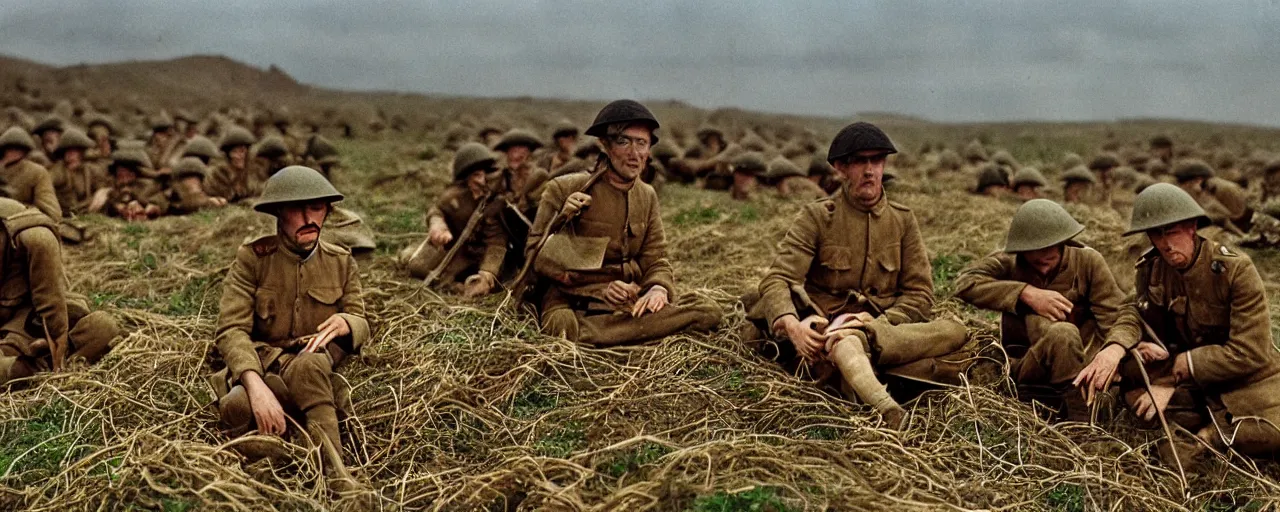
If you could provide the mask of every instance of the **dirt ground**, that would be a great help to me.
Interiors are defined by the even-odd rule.
[[[709,296],[729,311],[720,330],[709,335],[675,336],[652,345],[596,350],[540,336],[527,318],[493,314],[501,294],[473,302],[439,294],[396,272],[392,255],[425,236],[422,214],[447,181],[449,155],[435,139],[410,133],[338,141],[345,163],[335,183],[379,234],[379,250],[360,264],[375,339],[341,371],[353,389],[354,412],[343,424],[345,458],[388,510],[1162,510],[1267,510],[1280,503],[1280,468],[1235,457],[1211,460],[1184,485],[1177,469],[1153,463],[1158,432],[1137,430],[1126,413],[1106,414],[1095,423],[1050,424],[1011,396],[1008,383],[929,392],[910,405],[910,426],[899,433],[883,429],[872,411],[836,398],[757,359],[736,342],[744,311],[736,298],[754,287],[799,204],[766,197],[735,203],[727,195],[670,184],[662,193],[663,215],[681,294]],[[207,383],[220,284],[237,246],[249,236],[274,230],[271,220],[242,206],[134,225],[99,217],[86,218],[97,238],[64,251],[73,288],[121,319],[128,332],[106,359],[90,368],[36,378],[26,390],[0,394],[0,510],[313,510],[345,507],[324,486],[316,454],[290,444],[284,460],[243,464],[219,430]],[[965,263],[998,247],[1016,204],[967,194],[973,177],[960,173],[933,175],[906,166],[891,197],[910,206],[918,217],[934,267],[939,315],[955,315],[970,327],[974,345],[995,342],[995,317],[950,298],[953,277]],[[1184,123],[944,125],[888,120],[885,129],[906,149],[933,139],[957,148],[978,135],[1012,151],[1021,161],[1051,167],[1066,150],[1088,155],[1109,136],[1141,141],[1157,130],[1171,129],[1189,139],[1220,134],[1231,142],[1270,144],[1273,131]],[[1133,260],[1121,233],[1128,219],[1108,208],[1072,207],[1087,229],[1080,239],[1105,254],[1123,286],[1132,286]],[[1273,316],[1280,308],[1280,256],[1250,251],[1266,280]],[[819,124],[824,137],[839,120]]]

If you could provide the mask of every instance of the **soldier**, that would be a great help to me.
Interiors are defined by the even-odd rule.
[[[121,333],[114,318],[103,312],[89,312],[87,299],[68,290],[57,233],[57,223],[38,210],[8,198],[0,198],[0,271],[3,277],[0,291],[0,349],[0,384],[9,384],[16,380],[30,377],[40,371],[62,371],[67,359],[81,359],[90,364],[97,362],[111,349],[110,342]]]
[[[668,172],[684,183],[692,183],[714,171],[720,161],[714,158],[721,154],[728,148],[722,131],[714,126],[704,126],[697,131],[696,136],[700,144],[686,151],[682,157],[672,160],[672,164],[668,168]]]
[[[58,148],[52,153],[54,164],[50,171],[51,179],[62,213],[67,216],[86,213],[95,193],[99,190],[109,185],[104,172],[96,166],[89,164],[85,161],[85,154],[95,143],[78,129],[72,128],[65,131],[59,142]]]
[[[974,139],[967,144],[963,150],[963,156],[968,165],[976,167],[988,161],[988,154],[984,146],[981,141]]]
[[[1149,142],[1149,147],[1152,158],[1160,161],[1167,165],[1171,164],[1173,156],[1173,143],[1170,137],[1163,135],[1158,135],[1151,138]]]
[[[1221,226],[1227,231],[1236,235],[1247,233],[1252,227],[1253,210],[1249,206],[1247,193],[1237,184],[1215,176],[1213,170],[1201,160],[1187,160],[1179,163],[1174,170],[1173,174],[1179,186],[1196,200],[1206,212],[1209,219],[1216,225]]]
[[[263,182],[280,170],[292,164],[293,158],[285,142],[281,137],[274,135],[268,135],[261,140],[252,152],[252,161],[249,166],[251,170],[249,174],[259,182]]]
[[[288,429],[286,414],[300,421],[310,441],[319,445],[330,485],[341,493],[361,487],[347,471],[340,456],[341,441],[339,431],[333,372],[350,354],[358,354],[371,332],[365,313],[357,264],[349,251],[320,239],[321,229],[333,203],[344,197],[314,169],[293,165],[271,177],[254,209],[277,217],[276,232],[242,244],[224,282],[216,335],[217,351],[227,367],[211,378],[223,426],[235,437],[255,428],[262,434],[284,435]]]
[[[977,307],[1001,313],[1001,342],[1010,360],[1010,372],[1023,398],[1038,398],[1057,407],[1064,417],[1087,420],[1087,410],[1072,386],[1085,361],[1107,345],[1130,346],[1138,333],[1116,328],[1124,297],[1102,255],[1095,250],[1072,240],[1085,229],[1058,204],[1045,199],[1032,199],[1021,206],[1012,219],[1004,249],[971,263],[956,280],[956,297]]]
[[[1015,172],[1011,180],[1014,194],[1019,200],[1028,201],[1043,197],[1042,189],[1047,186],[1047,181],[1038,169],[1031,167],[1024,167]]]
[[[209,139],[201,135],[196,135],[187,142],[179,153],[177,157],[173,162],[175,166],[180,160],[190,157],[196,157],[203,165],[207,166],[217,158],[219,153],[216,145]]]
[[[33,147],[29,157],[35,162],[43,166],[51,165],[50,157],[54,152],[66,127],[63,119],[56,115],[49,115],[32,129],[31,134],[38,140],[38,147]]]
[[[400,261],[413,277],[425,278],[440,268],[436,281],[453,287],[464,278],[463,291],[465,297],[476,297],[489,293],[497,283],[507,249],[506,235],[498,218],[503,205],[497,191],[497,183],[490,184],[487,175],[497,174],[496,156],[481,143],[465,143],[455,155],[452,166],[454,181],[441,195],[426,215],[428,238],[416,247],[407,248],[400,255]],[[455,253],[449,262],[444,261],[450,251]],[[455,244],[464,244],[456,251],[452,251]],[[463,236],[469,224],[472,230]]]
[[[50,174],[45,167],[32,161],[28,157],[35,148],[35,143],[25,131],[18,127],[11,127],[0,135],[0,165],[3,169],[0,179],[9,189],[10,198],[30,206],[34,206],[51,219],[62,219],[62,213]]]
[[[1120,161],[1118,157],[1110,153],[1104,153],[1096,156],[1089,164],[1089,170],[1095,173],[1096,179],[1095,193],[1099,195],[1098,199],[1101,204],[1111,208],[1115,185],[1113,173],[1114,169],[1120,166]]]
[[[482,127],[477,134],[477,140],[487,147],[492,147],[501,139],[503,132],[495,126],[487,125]]]
[[[87,125],[88,134],[95,142],[94,147],[86,153],[86,158],[91,161],[98,162],[105,162],[110,160],[113,147],[112,137],[115,131],[114,124],[109,117],[102,115],[96,115],[89,118]]]
[[[1120,368],[1126,401],[1139,417],[1149,421],[1167,410],[1170,421],[1196,433],[1202,442],[1220,449],[1227,445],[1249,455],[1274,456],[1280,448],[1280,355],[1274,347],[1264,283],[1249,256],[1197,235],[1198,228],[1209,223],[1204,211],[1188,193],[1171,184],[1157,183],[1136,197],[1128,235],[1145,233],[1154,247],[1137,261],[1136,296],[1124,309],[1122,320],[1134,332],[1149,332],[1143,339],[1161,346],[1143,357],[1151,380],[1150,393],[1142,388],[1136,360],[1130,359]],[[1101,390],[1109,385],[1118,365],[1118,352],[1107,357],[1101,352],[1081,373],[1079,383]],[[1178,451],[1191,450],[1180,460],[1191,461],[1201,445],[1178,443]]]
[[[758,152],[750,151],[739,154],[733,159],[731,164],[733,176],[733,181],[731,191],[731,197],[736,200],[748,200],[758,183],[758,177],[764,174],[767,169],[767,165],[762,155]]]
[[[151,135],[146,147],[146,154],[150,162],[161,167],[155,169],[157,175],[166,176],[171,172],[168,164],[170,151],[173,149],[172,144],[174,122],[168,114],[162,111],[150,119]]]
[[[811,157],[809,166],[807,171],[809,179],[823,190],[825,194],[829,195],[834,193],[842,188],[844,183],[844,179],[827,160],[827,152],[822,150],[814,152]]]
[[[786,198],[794,198],[815,200],[827,195],[818,185],[808,179],[805,172],[800,167],[790,160],[780,156],[770,162],[763,181],[776,190],[779,196]]]
[[[232,126],[227,130],[219,144],[219,149],[225,154],[225,161],[215,169],[207,183],[207,190],[210,195],[224,198],[230,203],[240,202],[255,197],[260,187],[260,182],[250,174],[249,163],[249,150],[255,139],[248,130],[238,126]]]
[[[1008,177],[999,164],[991,163],[984,167],[979,174],[977,186],[974,190],[975,194],[991,197],[1001,197],[1009,191],[1009,184]]]
[[[666,255],[665,239],[657,195],[651,186],[638,181],[650,154],[650,148],[657,140],[658,122],[645,106],[631,100],[616,100],[603,108],[585,134],[599,138],[605,149],[592,172],[562,176],[549,182],[527,243],[535,272],[546,281],[546,289],[540,298],[540,322],[543,333],[597,346],[608,346],[652,340],[686,330],[710,330],[719,324],[722,310],[713,302],[697,299],[683,305],[675,305],[674,273]],[[538,241],[547,236],[544,248]]]
[[[579,136],[579,128],[569,120],[562,120],[553,127],[551,138],[554,144],[554,151],[549,151],[539,163],[539,167],[543,168],[549,173],[553,173],[572,159],[574,150],[578,142]]]
[[[208,173],[206,165],[198,157],[189,156],[182,159],[173,168],[173,176],[174,182],[168,193],[169,209],[167,213],[176,215],[192,213],[203,209],[224,207],[227,203],[226,199],[214,196],[209,196],[204,190],[203,184]]]
[[[107,170],[113,182],[111,186],[98,193],[105,196],[104,204],[98,204],[97,196],[88,209],[92,212],[104,211],[109,215],[119,217],[129,221],[137,221],[154,219],[164,214],[168,207],[168,200],[165,194],[165,187],[147,176],[151,166],[148,156],[142,148],[123,148],[114,152],[113,159]]]
[[[1068,170],[1060,176],[1063,183],[1063,199],[1065,203],[1081,203],[1090,202],[1090,198],[1093,186],[1098,182],[1093,173],[1083,166],[1077,166]]]
[[[1264,177],[1262,188],[1262,202],[1267,203],[1274,199],[1280,198],[1280,159],[1269,162],[1266,164],[1262,171]]]
[[[536,166],[529,159],[530,155],[541,146],[541,142],[531,133],[524,130],[514,129],[507,132],[493,149],[505,156],[505,165],[501,171],[501,203],[502,213],[499,220],[506,234],[507,252],[503,268],[509,270],[519,269],[523,262],[524,246],[532,221],[536,216],[539,202],[546,184],[550,178],[546,170]]]
[[[881,181],[888,156],[897,149],[880,128],[861,121],[847,126],[835,136],[827,157],[847,182],[837,195],[805,205],[780,245],[769,271],[759,284],[757,297],[744,298],[749,323],[741,338],[767,356],[789,367],[803,365],[822,378],[837,377],[847,397],[874,407],[894,429],[902,425],[906,414],[876,377],[874,367],[889,368],[913,377],[929,379],[954,378],[934,358],[956,352],[966,341],[965,327],[954,320],[930,320],[933,301],[932,269],[912,210],[886,198]]]

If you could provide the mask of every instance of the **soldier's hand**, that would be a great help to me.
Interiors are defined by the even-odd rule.
[[[1097,394],[1106,390],[1113,381],[1118,366],[1125,354],[1123,347],[1115,344],[1110,344],[1096,354],[1092,361],[1081,371],[1073,382],[1073,386],[1080,388],[1087,404],[1091,406]]]
[[[561,211],[561,215],[568,217],[576,216],[583,208],[590,206],[592,199],[590,195],[582,192],[573,192],[566,200]]]
[[[158,206],[149,204],[143,210],[143,215],[148,218],[154,218],[160,215],[161,210]]]
[[[433,227],[428,236],[428,239],[431,244],[438,247],[442,247],[453,241],[453,236],[447,227],[439,227]]]
[[[1073,308],[1073,303],[1056,291],[1041,289],[1030,285],[1026,285],[1020,295],[1020,300],[1038,314],[1055,321],[1065,321]]]
[[[109,199],[110,194],[112,190],[108,188],[101,188],[94,193],[92,198],[88,207],[88,212],[100,212],[106,205]]]
[[[808,361],[816,361],[821,359],[821,353],[825,346],[825,338],[818,329],[823,329],[829,323],[826,319],[816,315],[811,316],[802,321],[791,315],[787,315],[778,319],[782,324],[783,331],[795,347],[799,355]]]
[[[867,312],[861,312],[854,315],[854,317],[847,322],[843,327],[850,328],[857,328],[864,327],[874,320],[874,316]]]
[[[638,285],[621,281],[611,281],[604,291],[604,297],[607,303],[614,307],[619,309],[632,306],[638,298],[639,291],[640,289]]]
[[[268,435],[281,435],[285,433],[287,427],[284,412],[278,400],[259,375],[255,372],[245,372],[241,378],[248,395],[252,412],[259,432]]]
[[[1137,396],[1133,399],[1132,404],[1136,415],[1144,420],[1149,421],[1153,420],[1157,415],[1163,413],[1166,409],[1175,390],[1173,386],[1157,384],[1152,383],[1149,393],[1144,390],[1136,390]]]
[[[1172,372],[1175,382],[1181,382],[1192,377],[1191,373],[1188,353],[1182,352],[1175,357]]]
[[[1162,361],[1168,358],[1169,354],[1167,350],[1159,345],[1151,342],[1140,342],[1136,348],[1143,362],[1147,362]]]
[[[215,196],[209,198],[211,203],[215,206],[220,207],[226,206],[228,202],[226,198]]]
[[[468,277],[465,281],[463,294],[465,298],[472,298],[481,296],[486,294],[493,288],[496,283],[496,276],[490,272],[481,270],[475,274]]]
[[[346,320],[335,313],[317,327],[317,333],[304,350],[304,352],[316,352],[323,349],[334,339],[351,334],[350,326]]]
[[[638,317],[651,312],[655,313],[662,310],[669,302],[669,296],[667,290],[661,286],[652,286],[637,302],[632,310],[632,317]]]

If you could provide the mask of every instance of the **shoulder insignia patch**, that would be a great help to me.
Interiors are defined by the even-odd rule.
[[[259,258],[265,257],[275,252],[279,246],[279,241],[275,235],[265,235],[249,242],[250,247]]]

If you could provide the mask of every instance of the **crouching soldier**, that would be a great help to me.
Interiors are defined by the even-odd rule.
[[[1218,449],[1230,447],[1249,455],[1273,457],[1280,451],[1280,354],[1274,345],[1264,284],[1250,257],[1199,235],[1197,230],[1210,222],[1204,211],[1188,193],[1171,184],[1158,183],[1147,188],[1135,198],[1130,228],[1125,235],[1145,233],[1154,247],[1138,260],[1134,299],[1125,306],[1121,320],[1132,331],[1145,333],[1142,339],[1161,345],[1141,353],[1143,362],[1130,358],[1121,366],[1117,355],[1100,352],[1080,374],[1081,385],[1104,388],[1119,364],[1126,402],[1139,417],[1149,421],[1166,412],[1169,421],[1196,433],[1202,442]],[[1184,463],[1193,460],[1205,445],[1181,440],[1175,443]],[[1145,364],[1152,386],[1147,392],[1137,364]]]
[[[1102,255],[1095,250],[1072,240],[1085,229],[1058,204],[1045,199],[1033,199],[1023,204],[1013,216],[1004,249],[972,263],[961,274],[957,281],[957,297],[975,306],[1001,313],[1001,341],[1010,362],[1010,373],[1023,399],[1037,399],[1058,409],[1061,417],[1087,421],[1087,397],[1082,397],[1072,385],[1085,362],[1105,346],[1124,355],[1122,347],[1132,346],[1137,333],[1117,325],[1124,297]]]
[[[408,248],[400,254],[400,260],[413,277],[422,278],[431,277],[433,282],[440,282],[452,287],[465,278],[463,292],[466,297],[476,297],[489,293],[497,283],[507,249],[505,233],[498,218],[504,205],[487,178],[491,174],[497,175],[496,156],[482,144],[473,142],[463,145],[455,155],[453,162],[454,183],[446,189],[427,213],[428,238],[416,247]]]
[[[805,205],[783,240],[769,271],[759,284],[758,295],[744,298],[749,323],[742,339],[784,366],[808,366],[820,380],[837,377],[846,396],[874,407],[893,429],[901,426],[906,414],[877,378],[876,368],[886,368],[898,375],[937,381],[948,377],[947,366],[934,359],[958,351],[966,341],[965,327],[954,320],[930,320],[933,298],[932,271],[916,220],[910,209],[887,198],[881,184],[887,157],[897,150],[882,130],[868,123],[856,123],[843,128],[832,142],[828,156],[835,169],[848,180],[834,196]]]
[[[91,364],[101,359],[110,349],[110,343],[120,332],[115,320],[105,312],[90,312],[86,298],[69,293],[57,234],[57,223],[36,209],[7,198],[0,198],[0,323],[0,384],[8,384],[15,380],[30,377],[40,371],[61,371],[69,358],[79,358]]]
[[[216,334],[217,351],[227,367],[211,378],[223,424],[231,435],[240,435],[255,428],[262,434],[284,434],[288,428],[287,414],[306,428],[306,437],[319,446],[330,485],[340,492],[360,488],[345,468],[339,453],[341,445],[332,372],[348,355],[357,353],[370,336],[356,263],[348,250],[320,240],[320,231],[334,203],[344,197],[314,169],[298,166],[287,167],[269,179],[254,209],[276,216],[277,233],[247,242],[239,248],[224,283]]]
[[[563,176],[552,180],[544,193],[528,241],[528,255],[538,276],[545,278],[546,290],[541,296],[540,311],[541,329],[547,334],[594,345],[607,346],[658,339],[684,330],[710,330],[719,324],[722,310],[713,302],[697,299],[681,305],[675,304],[674,274],[666,255],[665,241],[657,194],[651,186],[638,180],[649,158],[659,124],[647,108],[632,100],[617,100],[603,107],[585,134],[599,138],[605,148],[591,172]]]
[[[204,191],[204,183],[208,173],[207,167],[198,157],[190,156],[181,159],[174,166],[172,172],[175,181],[168,194],[168,199],[170,206],[169,214],[188,214],[204,209],[225,207],[227,203],[225,198],[210,196]]]

